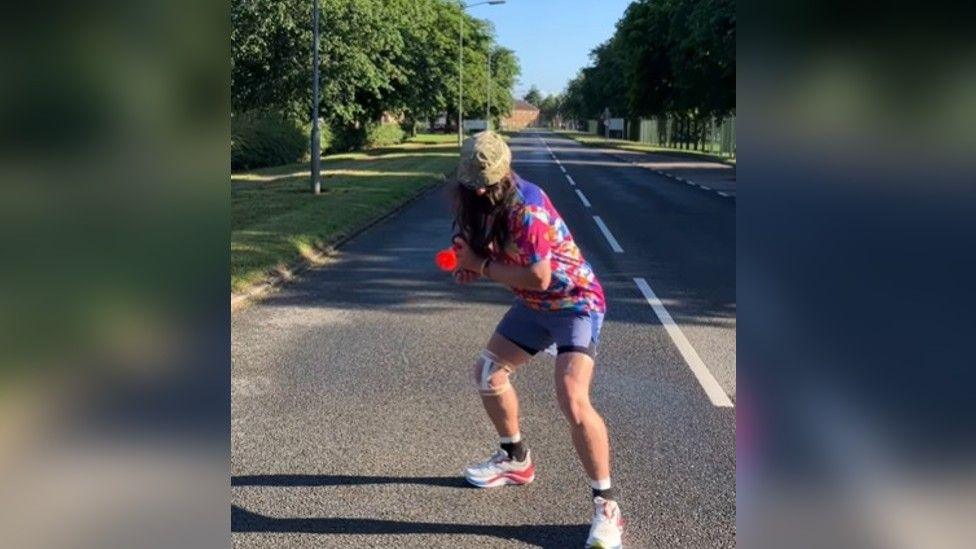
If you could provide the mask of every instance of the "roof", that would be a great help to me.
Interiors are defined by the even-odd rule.
[[[513,110],[525,110],[538,111],[539,109],[535,106],[523,100],[515,100],[514,103]]]

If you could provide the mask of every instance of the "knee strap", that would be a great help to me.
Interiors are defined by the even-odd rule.
[[[483,350],[480,356],[480,370],[478,376],[478,390],[482,395],[491,396],[502,394],[511,388],[509,376],[513,371],[511,365],[501,361],[495,354],[487,350]],[[492,376],[500,371],[504,372],[501,375],[504,379],[502,383],[493,387],[491,383]]]

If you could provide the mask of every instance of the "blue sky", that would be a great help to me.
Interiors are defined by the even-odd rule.
[[[632,0],[509,0],[503,5],[480,5],[468,9],[471,16],[492,21],[496,31],[496,39],[499,44],[514,50],[520,61],[522,72],[515,89],[516,96],[521,98],[532,85],[536,85],[544,94],[561,92],[578,70],[588,64],[590,50],[613,35],[616,23]],[[472,3],[479,0],[467,0]]]

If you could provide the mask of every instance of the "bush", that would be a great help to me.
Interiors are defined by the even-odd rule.
[[[264,110],[255,110],[233,115],[231,122],[231,169],[248,169],[292,163],[307,160],[309,156],[309,137],[310,123],[298,121],[282,114]],[[331,133],[326,125],[321,124],[321,142],[323,151],[327,148],[331,138]]]
[[[388,123],[387,124],[373,125],[367,128],[364,144],[366,148],[372,148],[388,146],[400,143],[405,139],[405,133],[398,123]]]
[[[332,150],[337,152],[367,149],[387,146],[401,143],[406,137],[405,133],[398,123],[385,124],[367,123],[357,126],[336,126],[333,130]]]
[[[255,110],[232,116],[231,129],[232,146],[231,155],[231,169],[248,169],[285,164],[299,161],[308,154],[308,142],[302,126],[289,118],[277,113],[261,110]]]
[[[363,148],[366,140],[366,132],[361,128],[357,128],[353,126],[335,126],[332,130],[331,150],[337,152],[353,151]]]

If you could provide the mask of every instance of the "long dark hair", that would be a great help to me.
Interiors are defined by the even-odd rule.
[[[509,212],[515,198],[515,175],[510,171],[500,182],[487,188],[487,192],[482,196],[478,196],[474,191],[460,184],[456,186],[454,205],[454,226],[457,233],[465,239],[476,253],[483,256],[491,255],[488,247],[493,247],[497,253],[503,250],[510,236],[509,219]]]

